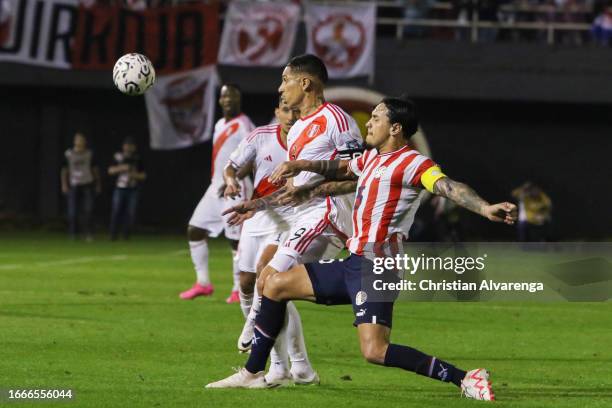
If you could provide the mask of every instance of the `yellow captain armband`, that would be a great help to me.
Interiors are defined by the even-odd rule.
[[[433,188],[436,181],[446,176],[441,170],[439,166],[432,166],[425,171],[421,176],[421,183],[429,192],[433,193]]]

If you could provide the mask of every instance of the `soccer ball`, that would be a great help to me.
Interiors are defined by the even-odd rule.
[[[123,93],[132,96],[141,95],[153,85],[156,77],[154,68],[150,60],[144,55],[136,53],[129,53],[118,59],[113,68],[113,80],[116,87]]]

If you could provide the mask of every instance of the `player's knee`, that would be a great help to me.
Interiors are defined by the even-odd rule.
[[[253,292],[255,283],[255,279],[256,277],[254,273],[242,272],[240,272],[240,289],[243,293],[247,294],[251,294]]]
[[[206,230],[190,225],[188,225],[187,232],[188,240],[191,241],[201,241],[207,239],[208,235]]]
[[[275,273],[268,278],[263,291],[264,295],[269,298],[275,300],[285,300],[286,298],[288,285],[290,284],[289,279],[290,278],[287,273]]]
[[[363,356],[369,363],[382,365],[384,364],[385,356],[388,345],[388,343],[380,341],[361,341],[361,351]]]

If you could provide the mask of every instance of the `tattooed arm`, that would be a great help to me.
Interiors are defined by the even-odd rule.
[[[494,222],[503,222],[510,225],[514,224],[517,218],[517,209],[515,205],[507,202],[495,204],[490,204],[479,196],[472,188],[465,184],[458,182],[447,177],[442,177],[435,182],[433,189],[434,194],[448,198],[457,204]]]
[[[354,193],[356,189],[357,181],[353,180],[348,180],[346,181],[331,181],[323,182],[313,186],[302,186],[291,189],[287,189],[275,202],[281,205],[294,206],[299,205],[315,197],[324,197],[341,195],[349,193]]]
[[[323,175],[328,180],[356,180],[357,176],[349,169],[348,160],[321,160],[317,161],[301,160],[284,162],[275,169],[270,178],[271,182],[275,183],[279,183],[287,179],[295,176],[304,171],[316,173]]]

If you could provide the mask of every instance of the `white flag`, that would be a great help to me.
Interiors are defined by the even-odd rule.
[[[229,6],[226,17],[219,50],[218,61],[221,64],[245,66],[283,66],[288,62],[294,43],[299,20],[300,9],[297,5],[289,3],[258,3],[238,1],[232,1]]]
[[[151,149],[174,149],[188,147],[209,140],[211,136],[211,130],[214,117],[215,95],[218,78],[216,66],[212,65],[199,69],[158,77],[155,84],[145,95],[149,124]]]
[[[375,47],[376,7],[375,3],[352,3],[348,5],[332,5],[307,3],[305,5],[305,13],[307,36],[307,52],[316,55],[323,60],[328,70],[330,78],[346,78],[358,76],[368,76],[373,77],[374,69]]]

